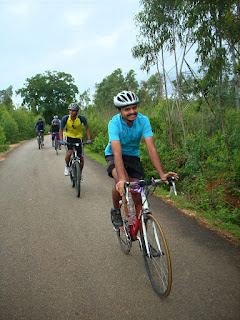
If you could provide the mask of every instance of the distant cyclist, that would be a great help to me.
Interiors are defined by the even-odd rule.
[[[40,116],[37,122],[36,123],[34,128],[36,129],[37,126],[37,128],[36,133],[38,134],[39,130],[42,137],[42,143],[44,147],[44,136],[45,126],[45,122],[44,122],[42,117]]]
[[[59,134],[60,126],[60,125],[58,121],[56,120],[58,119],[54,119],[50,127],[49,133],[51,133],[52,137],[52,147],[54,147],[54,140],[56,135],[56,137],[58,142],[59,148],[61,151],[60,138]]]
[[[52,125],[54,121],[57,121],[58,125],[59,123],[59,128],[61,125],[61,121],[56,114],[53,118],[52,123]]]
[[[82,139],[83,135],[82,130],[82,124],[85,126],[87,135],[87,143],[91,143],[91,139],[90,130],[86,119],[83,115],[79,115],[78,113],[80,108],[78,104],[76,103],[71,103],[68,108],[69,112],[69,115],[66,115],[62,118],[60,132],[60,143],[64,144],[63,137],[63,129],[66,128],[66,134],[65,132],[66,141],[69,143],[80,143],[80,146],[76,148],[77,150],[78,156],[80,157],[81,161],[81,167],[83,170],[84,163],[82,143]],[[66,176],[70,174],[69,171],[69,165],[71,154],[72,154],[73,146],[67,144],[66,148],[67,148],[65,159],[66,165],[65,170],[65,174]]]

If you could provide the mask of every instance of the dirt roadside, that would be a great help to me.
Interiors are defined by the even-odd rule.
[[[238,248],[240,248],[240,242],[235,235],[234,235],[230,232],[226,230],[221,229],[215,225],[214,225],[209,221],[197,215],[197,213],[193,211],[185,209],[180,209],[178,208],[173,200],[166,199],[162,196],[154,194],[154,195],[158,197],[163,201],[176,208],[182,213],[190,218],[203,227],[208,229],[215,234],[219,236],[229,242],[233,245]],[[30,140],[26,140],[19,143],[10,145],[10,147],[7,151],[0,153],[0,161],[4,161],[7,154],[13,150],[15,148],[28,141]]]
[[[4,161],[7,154],[13,150],[15,148],[28,141],[30,140],[24,140],[26,141],[22,141],[16,144],[13,144],[8,147],[10,147],[9,150],[2,152],[0,152],[0,161]]]

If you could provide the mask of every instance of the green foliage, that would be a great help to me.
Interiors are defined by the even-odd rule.
[[[0,90],[0,106],[1,104],[5,106],[8,111],[12,111],[13,109],[13,105],[12,101],[13,89],[12,91],[13,87],[11,86],[10,86],[5,90]]]
[[[19,140],[26,140],[30,138],[35,136],[34,127],[36,122],[36,118],[32,112],[27,112],[23,110],[16,110],[12,113],[12,117],[16,122],[18,126],[19,134]]]
[[[117,95],[120,91],[127,90],[131,90],[137,92],[138,88],[138,83],[136,79],[136,75],[135,71],[131,69],[127,74],[125,78],[123,74],[121,68],[118,68],[110,75],[104,78],[100,84],[96,84],[96,92],[94,100],[94,103],[104,116],[105,117],[111,116],[114,114],[115,110],[113,102],[113,97]]]
[[[2,127],[4,131],[4,134],[6,138],[6,141],[10,143],[15,143],[19,141],[19,132],[17,123],[11,116],[7,110],[5,106],[1,105],[0,108],[0,122]]]
[[[94,143],[91,145],[90,146],[90,150],[96,153],[99,153],[100,155],[104,155],[105,149],[108,143],[108,136],[106,134],[100,133],[99,133],[97,137],[94,139]]]
[[[76,95],[78,92],[78,87],[74,84],[74,80],[72,76],[63,72],[47,71],[43,74],[38,74],[31,78],[26,79],[24,87],[16,91],[17,94],[20,94],[23,99],[23,105],[27,106],[29,110],[30,110],[35,114],[41,113],[44,117],[46,121],[49,125],[54,115],[58,115],[60,119],[66,112],[67,107],[71,102],[76,101]]]
[[[0,124],[0,152],[6,151],[8,148],[8,147],[9,146],[5,145],[6,141],[6,138],[3,127],[2,128]]]

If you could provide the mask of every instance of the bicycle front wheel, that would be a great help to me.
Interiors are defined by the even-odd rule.
[[[144,223],[143,230],[141,234],[142,243],[143,249],[143,257],[148,276],[150,280],[152,286],[154,290],[160,297],[165,298],[169,295],[171,289],[172,281],[172,272],[171,261],[169,252],[165,236],[161,227],[157,220],[151,214],[147,214],[144,218]]]
[[[118,228],[116,228],[116,232],[118,240],[122,250],[125,254],[128,254],[130,252],[132,245],[130,231],[127,219],[126,220],[127,214],[127,208],[126,204],[123,204],[121,207],[121,214],[123,222],[123,226]]]
[[[74,182],[75,180],[75,192],[77,197],[80,197],[81,183],[81,170],[80,165],[77,161],[75,164],[75,165]]]
[[[58,154],[58,142],[56,138],[55,137],[54,144],[55,149],[57,156]]]
[[[39,136],[37,136],[37,141],[39,149],[41,148],[41,141]]]

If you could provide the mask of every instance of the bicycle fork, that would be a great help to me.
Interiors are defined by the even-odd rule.
[[[147,219],[146,214],[146,213],[142,215],[142,223],[143,237],[145,244],[146,251],[149,258],[155,257],[159,257],[165,254],[163,252],[161,249],[161,247],[157,233],[157,232],[154,220],[153,222],[152,220],[152,225],[154,236],[157,246],[158,251],[154,248],[149,243],[147,235],[147,231],[145,223],[145,220]],[[148,214],[151,214],[149,211]]]

